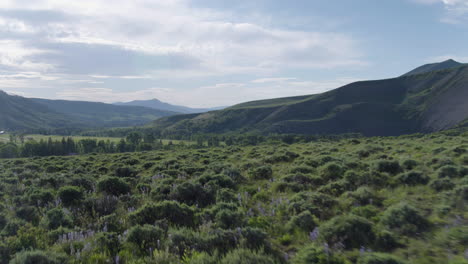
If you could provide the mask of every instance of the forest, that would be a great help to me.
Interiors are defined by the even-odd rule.
[[[241,143],[233,138],[233,144],[225,144],[226,138],[218,140],[217,144],[201,140],[201,144],[119,153],[86,153],[72,156],[48,155],[0,160],[0,263],[244,263],[397,264],[468,263],[468,219],[466,204],[468,200],[468,131],[458,130],[425,135],[419,134],[396,137],[352,137],[334,138],[266,137]],[[75,147],[84,143],[74,142]],[[131,142],[131,137],[123,140]]]

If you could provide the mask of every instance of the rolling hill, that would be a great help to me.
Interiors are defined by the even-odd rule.
[[[6,130],[10,131],[21,130],[33,131],[62,129],[69,128],[89,128],[106,127],[135,126],[145,124],[163,116],[171,115],[176,113],[142,107],[126,106],[116,106],[110,104],[87,102],[56,100],[34,99],[11,95],[0,90],[0,130]]]
[[[389,136],[420,132],[430,132],[443,130],[455,126],[468,118],[468,66],[454,64],[449,61],[418,68],[401,77],[383,80],[356,82],[322,94],[256,101],[240,104],[223,110],[206,113],[166,117],[155,121],[152,125],[157,129],[168,132],[185,134],[196,133],[217,133],[254,131],[264,133],[326,134],[359,133],[369,136]]]
[[[226,108],[226,107],[204,108],[193,108],[182,106],[169,104],[161,101],[157,99],[153,99],[151,100],[138,100],[124,103],[122,102],[115,103],[115,105],[136,106],[141,106],[155,109],[160,110],[180,113],[185,114],[196,113],[200,113],[207,112],[215,110],[220,110]]]
[[[80,101],[52,100],[32,98],[32,101],[41,104],[54,111],[65,114],[80,122],[92,127],[111,127],[134,126],[143,125],[164,116],[173,115],[177,113],[168,111],[154,109],[146,107],[136,106],[120,106],[111,104]]]

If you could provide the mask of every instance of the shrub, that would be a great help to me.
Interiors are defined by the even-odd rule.
[[[330,252],[326,252],[327,249],[318,247],[314,245],[309,245],[300,249],[292,260],[292,264],[346,264],[345,260],[335,255]]]
[[[337,216],[321,226],[320,229],[321,236],[330,244],[343,243],[346,248],[358,248],[362,246],[369,245],[373,243],[375,239],[375,235],[373,231],[373,227],[372,223],[364,218],[358,216],[350,215],[346,215],[342,216]]]
[[[133,226],[128,232],[127,242],[133,243],[137,246],[143,251],[147,250],[151,248],[155,249],[158,248],[158,241],[162,240],[164,236],[164,232],[161,228],[154,226],[145,224],[147,225],[140,226],[142,225]]]
[[[313,230],[316,226],[317,228],[317,221],[313,215],[308,211],[305,211],[296,216],[293,216],[287,225],[288,229],[293,230],[291,229],[297,228],[301,229],[301,230],[309,232]]]
[[[153,203],[147,204],[133,213],[129,215],[131,222],[142,225],[147,224],[154,224],[156,220],[161,220],[166,219],[171,223],[175,225],[184,226],[194,226],[195,222],[195,213],[193,209],[186,205],[173,201],[164,201],[160,203]]]
[[[131,168],[127,167],[120,167],[115,170],[115,175],[118,177],[135,177],[137,174],[138,173]]]
[[[320,173],[320,174],[324,180],[328,181],[331,180],[335,180],[341,178],[345,172],[344,168],[340,165],[336,163],[328,163],[321,168]]]
[[[176,187],[174,191],[170,195],[169,197],[180,202],[185,203],[189,205],[193,205],[197,204],[201,206],[205,206],[213,203],[215,199],[214,200],[214,195],[205,188],[198,183],[184,182]]]
[[[260,229],[258,228],[254,228],[249,227],[241,229],[242,239],[243,237],[242,245],[246,248],[252,249],[254,250],[258,250],[262,248],[266,250],[270,249],[270,245],[268,241],[268,237],[266,233]]]
[[[438,179],[434,180],[430,183],[430,187],[437,191],[450,190],[454,188],[455,186],[451,179],[447,178],[441,178],[443,179]]]
[[[254,168],[249,171],[250,176],[254,179],[259,180],[264,179],[268,179],[272,178],[273,172],[271,167],[269,166],[262,166],[260,167]]]
[[[406,262],[394,256],[388,254],[382,253],[372,253],[370,254],[365,254],[361,257],[359,258],[358,263],[359,264],[406,264]]]
[[[45,222],[46,226],[50,229],[55,229],[62,226],[65,227],[70,227],[72,226],[72,222],[71,218],[67,215],[65,214],[63,210],[58,208],[56,208],[49,210],[46,214]]]
[[[420,212],[413,207],[405,203],[401,203],[390,207],[385,211],[382,217],[381,222],[388,227],[392,229],[397,230],[405,234],[414,234],[414,233],[426,230],[429,226],[429,222],[420,214]]]
[[[78,204],[83,198],[83,193],[81,189],[77,187],[73,186],[64,186],[66,187],[61,187],[58,192],[58,195],[62,202],[65,206],[70,206]]]
[[[216,223],[220,228],[227,229],[239,227],[243,226],[245,221],[244,220],[245,215],[242,212],[238,211],[227,210],[223,209],[225,210],[221,210],[216,214],[215,219]]]
[[[411,160],[405,160],[403,163],[403,167],[407,170],[411,170],[418,166],[419,164],[419,162],[409,159]]]
[[[220,262],[222,264],[240,264],[238,263],[247,264],[271,264],[278,263],[272,257],[260,252],[256,252],[246,249],[237,249],[228,253]]]
[[[119,196],[120,195],[126,194],[130,192],[130,186],[126,182],[119,178],[115,177],[106,177],[98,182],[97,186],[99,191],[104,192],[108,194]]]
[[[398,181],[404,184],[410,185],[414,185],[423,184],[423,185],[428,183],[430,179],[428,176],[424,175],[420,172],[417,172],[414,171],[410,172],[402,174],[398,177]]]
[[[10,264],[60,264],[65,263],[65,258],[57,256],[56,254],[50,252],[46,252],[38,250],[33,250],[35,251],[23,251],[16,254],[14,258],[10,261]]]
[[[20,218],[26,221],[36,224],[39,222],[40,216],[38,211],[35,207],[31,206],[25,206],[21,207],[16,210],[16,215]]]
[[[447,165],[440,168],[439,167],[438,173],[438,177],[441,178],[446,178],[444,177],[450,178],[454,178],[459,176],[459,172],[457,167],[449,165]]]
[[[402,167],[400,165],[398,161],[380,160],[378,160],[375,164],[375,169],[380,172],[384,172],[395,175],[396,174],[402,171]]]

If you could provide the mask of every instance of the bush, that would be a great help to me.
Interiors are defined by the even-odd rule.
[[[326,252],[324,248],[319,248],[314,245],[308,245],[299,250],[296,255],[292,260],[292,264],[346,264],[345,260],[341,258],[336,256],[330,252]]]
[[[381,222],[386,226],[390,228],[398,231],[404,234],[414,234],[425,230],[429,227],[429,223],[426,218],[423,217],[418,210],[411,206],[405,203],[402,203],[389,207],[383,214]]]
[[[73,186],[66,186],[61,188],[60,188],[58,192],[58,195],[62,202],[65,206],[70,206],[78,204],[83,198],[83,193],[81,189],[77,187]]]
[[[413,172],[410,172],[402,174],[398,177],[398,181],[404,184],[409,185],[416,185],[421,184],[423,185],[428,183],[430,179],[428,176],[424,175],[420,172],[416,172],[412,171]]]
[[[71,218],[67,215],[65,214],[63,210],[58,208],[55,208],[50,210],[46,213],[45,224],[49,229],[55,229],[62,226],[65,227],[70,227],[72,226],[72,222]]]
[[[438,177],[441,178],[446,178],[444,177],[450,178],[454,178],[459,176],[459,172],[457,167],[449,165],[447,165],[440,168],[439,167],[438,173]]]
[[[406,262],[394,256],[388,254],[380,253],[372,253],[370,254],[366,254],[359,258],[358,263],[359,264],[406,264]]]
[[[364,218],[358,216],[350,215],[343,216],[338,216],[332,219],[320,227],[320,233],[323,238],[330,244],[343,243],[345,247],[349,249],[354,248],[360,248],[361,246],[372,245],[375,239],[375,235],[373,231],[373,226],[371,222]]]
[[[239,227],[243,226],[245,221],[244,220],[245,215],[241,212],[239,211],[225,210],[221,210],[216,214],[215,219],[216,223],[220,228],[227,229]]]
[[[198,183],[184,182],[176,187],[174,191],[170,194],[170,198],[185,203],[189,205],[193,205],[197,204],[204,207],[210,204],[214,203],[215,200],[214,195],[205,188]]]
[[[400,165],[398,161],[380,160],[378,160],[375,164],[375,169],[380,172],[383,172],[388,173],[394,175],[402,171],[402,167]]]
[[[40,218],[40,216],[38,210],[37,211],[36,207],[30,206],[22,206],[16,210],[16,215],[20,218],[26,221],[31,222],[34,224],[36,224],[39,222]]]
[[[256,252],[246,249],[237,249],[228,253],[220,262],[222,264],[238,264],[242,263],[243,264],[270,264],[279,263],[272,258],[272,257],[260,252]]]
[[[119,178],[115,177],[106,177],[98,182],[97,186],[99,191],[104,192],[111,195],[115,195],[117,196],[129,193],[130,191],[130,186],[126,182]]]
[[[320,174],[325,181],[335,180],[343,177],[345,172],[345,169],[340,165],[336,163],[329,163],[320,169]]]
[[[447,178],[441,178],[443,179],[438,179],[434,180],[430,183],[430,187],[435,190],[438,191],[450,190],[454,188],[455,186],[451,179]]]
[[[118,177],[135,177],[137,174],[137,172],[132,169],[128,167],[120,167],[122,168],[117,168],[115,171],[115,175]]]
[[[268,179],[272,178],[273,172],[271,167],[269,166],[262,166],[252,169],[251,169],[249,173],[252,178],[258,180],[264,179]]]
[[[132,223],[141,225],[148,224],[154,224],[158,220],[162,220],[166,219],[172,224],[180,226],[195,226],[195,213],[193,209],[186,205],[173,201],[164,201],[160,203],[153,203],[147,204],[133,213],[129,215],[129,217]]]
[[[14,258],[10,261],[10,264],[60,264],[65,263],[65,259],[63,257],[59,257],[54,254],[55,253],[40,251],[41,250],[36,250],[34,251],[23,251],[16,254]]]
[[[164,232],[161,228],[154,226],[145,224],[147,225],[140,226],[142,225],[133,226],[128,232],[127,242],[133,243],[141,249],[139,250],[145,251],[151,248],[155,249],[158,248],[158,241],[161,241],[164,237]]]
[[[417,161],[413,160],[409,159],[411,160],[405,160],[403,163],[403,167],[407,170],[411,170],[418,166],[420,164]]]
[[[299,229],[304,231],[309,232],[313,230],[317,227],[317,221],[313,215],[308,211],[305,211],[296,216],[293,216],[287,225],[288,229],[293,230],[291,229],[299,228]]]

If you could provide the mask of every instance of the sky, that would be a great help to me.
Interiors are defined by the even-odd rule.
[[[97,101],[108,103],[156,98],[170,103],[194,107],[226,106],[253,100],[319,93],[356,81],[396,77],[422,64],[442,61],[450,58],[468,63],[468,0],[228,0],[0,0],[0,89],[16,95],[54,99]]]

